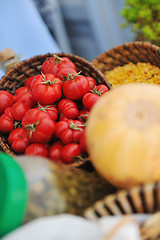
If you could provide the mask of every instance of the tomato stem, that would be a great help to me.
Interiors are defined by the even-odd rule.
[[[47,109],[50,109],[48,108],[54,105],[50,105],[42,106],[38,101],[38,109],[42,111],[47,112]]]
[[[51,80],[47,80],[45,74],[41,73],[43,77],[43,81],[38,83],[40,84],[44,84],[48,86],[49,85],[55,84],[57,81],[57,79],[52,81]]]
[[[81,71],[77,72],[79,73],[67,73],[67,77],[66,80],[74,80],[75,78],[76,77],[80,75]]]
[[[95,86],[93,91],[92,89],[91,92],[99,96],[101,96],[101,94],[105,91],[99,90],[98,92],[97,87],[98,86]]]
[[[84,156],[80,155],[78,156],[74,157],[76,156],[69,156],[73,158],[75,162],[80,161],[78,160],[83,161],[84,161],[88,160],[87,156]]]
[[[54,59],[55,57],[54,62],[57,64],[59,64],[61,60],[64,60],[62,58],[55,54],[54,55]]]
[[[69,125],[71,129],[76,130],[84,130],[81,128],[80,127],[86,126],[83,124],[79,124],[77,125],[72,122],[71,121]]]
[[[16,129],[21,127],[21,122],[19,121],[15,121],[14,124],[14,128]]]
[[[88,117],[90,115],[87,114],[85,114],[81,116],[78,118],[82,119],[83,124],[86,126],[87,122],[87,120],[85,118],[86,115]]]
[[[39,123],[39,121],[36,122],[31,124],[25,125],[25,130],[26,128],[29,132],[30,130],[30,136],[31,138],[32,134],[36,129],[36,127]]]

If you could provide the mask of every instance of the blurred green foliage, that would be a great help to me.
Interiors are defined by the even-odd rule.
[[[132,29],[133,32],[136,33],[138,41],[139,40],[143,40],[148,41],[157,45],[158,46],[160,46],[160,0],[127,0],[124,2],[124,6],[121,12],[121,14],[125,20],[125,21],[122,25],[122,27],[127,27],[125,26],[131,25]]]

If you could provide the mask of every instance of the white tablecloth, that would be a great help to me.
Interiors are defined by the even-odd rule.
[[[103,217],[95,221],[87,220],[87,219],[69,214],[62,214],[56,216],[50,217],[46,217],[35,220],[21,227],[2,238],[2,240],[47,240],[104,240],[108,239],[113,240],[125,240],[123,239],[132,240],[140,240],[139,224],[144,222],[150,215],[143,215],[137,214],[130,216],[111,216]]]

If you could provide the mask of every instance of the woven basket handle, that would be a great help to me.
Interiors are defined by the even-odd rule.
[[[15,54],[13,50],[9,48],[7,48],[3,50],[0,53],[0,69],[5,72],[6,72],[12,67],[16,64],[20,62],[21,56],[20,54]]]

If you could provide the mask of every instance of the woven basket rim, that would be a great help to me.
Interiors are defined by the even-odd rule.
[[[102,55],[106,54],[104,53],[108,53],[108,54],[113,51],[115,51],[121,48],[134,48],[132,47],[136,48],[136,47],[140,48],[151,49],[151,50],[159,53],[160,55],[160,47],[159,47],[156,45],[148,42],[136,41],[130,41],[132,42],[127,42],[123,44],[118,45],[107,50],[98,55],[96,58],[92,60],[92,63],[96,60],[100,59]]]
[[[39,58],[47,58],[51,57],[55,54],[56,55],[63,56],[71,58],[74,57],[74,58],[87,64],[94,68],[101,76],[105,77],[101,71],[91,62],[82,57],[75,54],[71,54],[62,52],[57,53],[59,52],[53,53],[49,52],[45,54],[42,54],[36,55],[30,58],[25,59],[21,61],[9,69],[2,78],[6,76],[11,74],[14,71],[23,65],[27,64],[25,63],[33,62]]]
[[[91,68],[96,72],[97,72],[100,77],[101,78],[105,81],[109,89],[111,89],[111,85],[106,77],[100,69],[91,62],[82,57],[75,54],[73,54],[61,52],[57,53],[59,52],[53,53],[49,52],[45,54],[42,54],[36,55],[30,58],[25,59],[21,61],[15,65],[10,68],[0,79],[0,81],[6,80],[4,79],[8,77],[9,77],[13,74],[19,69],[20,69],[24,66],[31,63],[43,58],[45,59],[54,56],[54,54],[63,57],[67,57],[72,59],[76,59],[78,61],[83,63]]]

